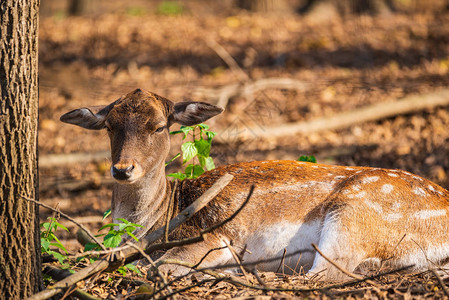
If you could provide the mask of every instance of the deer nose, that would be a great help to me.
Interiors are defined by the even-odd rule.
[[[130,165],[125,167],[114,165],[111,170],[112,175],[115,179],[120,180],[127,180],[132,176],[132,172],[134,168],[134,165]]]

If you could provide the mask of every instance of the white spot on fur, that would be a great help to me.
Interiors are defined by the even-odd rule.
[[[371,177],[366,177],[362,179],[362,183],[365,184],[366,184],[378,181],[379,180],[379,176],[369,176]]]
[[[314,165],[313,164],[312,168],[320,168],[318,166]]]
[[[444,193],[440,191],[437,191],[438,194],[442,196],[444,195]]]
[[[353,168],[347,167],[344,169],[349,170],[356,170]]]
[[[392,222],[396,221],[402,218],[403,215],[400,213],[389,213],[384,216],[383,217],[384,220]]]
[[[367,191],[362,191],[355,195],[356,198],[361,198],[365,197],[367,193],[365,192]]]
[[[343,179],[347,177],[346,176],[338,175],[340,176],[335,176],[334,179],[337,180]]]
[[[358,185],[352,185],[352,190],[355,191],[360,191],[361,189],[362,188]]]
[[[398,177],[400,175],[393,173],[387,173],[388,176],[394,177]]]
[[[419,177],[414,175],[413,177],[412,175],[413,178],[419,180],[419,181],[423,181],[423,179]]]
[[[418,219],[422,219],[424,220],[429,218],[438,217],[446,215],[446,210],[442,209],[438,210],[423,210],[416,212],[413,216]]]
[[[413,189],[413,193],[417,194],[416,195],[424,197],[428,195],[427,194],[422,188],[418,187],[414,187]]]
[[[367,206],[375,211],[380,214],[384,213],[383,212],[382,206],[380,204],[373,202],[369,200],[365,200],[364,202]]]
[[[394,204],[393,202],[392,208],[393,210],[397,210],[400,209],[401,205],[401,203],[399,202],[395,202]]]
[[[435,190],[433,186],[432,185],[428,185],[428,189],[433,192],[435,192]]]
[[[388,194],[392,192],[394,188],[395,187],[391,184],[384,184],[381,189],[381,190],[384,194]]]

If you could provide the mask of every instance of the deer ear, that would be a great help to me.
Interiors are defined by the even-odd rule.
[[[77,109],[69,112],[61,116],[60,119],[63,122],[79,126],[88,129],[95,130],[99,130],[105,128],[105,121],[107,116],[109,112],[118,100],[110,104],[105,106],[94,106]]]
[[[172,125],[173,123],[177,123],[188,126],[195,125],[203,122],[223,112],[223,108],[218,107],[214,105],[202,102],[178,102],[180,103],[175,103],[173,111],[169,118],[169,125]]]

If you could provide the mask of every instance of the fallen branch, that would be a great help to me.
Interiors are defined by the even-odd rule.
[[[110,158],[110,151],[99,151],[97,152],[84,152],[65,154],[57,154],[43,155],[39,156],[39,167],[51,167],[68,164],[77,163],[88,161],[101,161]]]
[[[44,271],[43,273],[52,277],[52,279],[59,280],[61,280],[71,275],[72,273],[68,270],[63,270],[56,268],[52,266],[47,266]],[[72,294],[80,299],[85,300],[100,300],[100,298],[98,298],[86,292],[79,289],[75,289],[70,293]]]
[[[397,101],[377,103],[369,106],[338,114],[333,116],[315,119],[308,121],[293,123],[270,128],[263,128],[256,126],[239,130],[239,134],[230,136],[222,133],[217,134],[217,139],[222,142],[233,142],[241,140],[269,137],[271,138],[287,136],[299,133],[307,134],[327,130],[335,130],[345,128],[353,125],[370,121],[374,121],[403,114],[412,113],[439,106],[445,106],[449,105],[449,89],[443,89],[435,92],[421,95],[415,95],[409,96]]]
[[[137,259],[141,257],[139,251],[130,247],[121,251],[116,251],[112,254],[106,257],[101,258],[92,264],[76,273],[48,287],[44,290],[27,298],[35,300],[47,299],[55,295],[78,282],[98,272],[104,271],[114,265],[117,267],[118,256],[122,257],[122,263],[126,257],[134,257]],[[229,174],[225,174],[215,182],[213,186],[209,189],[198,199],[175,217],[169,224],[169,230],[171,231],[190,219],[193,215],[205,206],[222,191],[227,184],[232,180],[233,176]],[[164,236],[165,226],[164,226],[150,234],[138,242],[136,246],[145,250],[151,244]]]

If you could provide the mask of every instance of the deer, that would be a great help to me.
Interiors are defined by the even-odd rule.
[[[340,280],[346,277],[329,260],[351,272],[368,262],[396,267],[413,266],[412,271],[447,265],[449,254],[449,192],[435,183],[406,171],[382,168],[326,165],[299,161],[252,161],[220,166],[203,174],[195,179],[186,179],[176,185],[165,177],[165,163],[170,147],[169,127],[176,123],[188,126],[201,123],[221,113],[223,109],[208,103],[191,101],[175,103],[152,92],[137,89],[108,105],[79,108],[62,115],[60,121],[93,130],[107,130],[110,141],[112,166],[111,173],[115,180],[111,205],[113,219],[123,218],[138,224],[151,231],[164,225],[172,194],[176,213],[188,206],[225,173],[233,175],[233,179],[211,202],[175,233],[178,238],[187,237],[222,221],[238,209],[245,200],[251,185],[255,184],[255,190],[247,204],[234,219],[211,232],[199,243],[176,247],[166,251],[160,259],[174,258],[194,264],[201,261],[200,267],[221,266],[235,262],[231,250],[226,245],[232,244],[235,249],[243,249],[241,260],[248,263],[262,261],[256,267],[261,271],[276,271],[282,258],[286,272],[302,272],[311,276],[319,274],[323,280]],[[163,265],[162,270],[177,276],[185,274],[190,270],[176,265]],[[311,244],[316,244],[326,258],[315,251]]]

